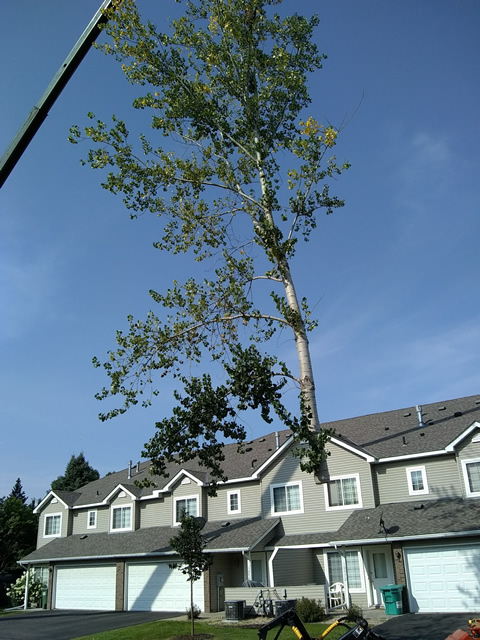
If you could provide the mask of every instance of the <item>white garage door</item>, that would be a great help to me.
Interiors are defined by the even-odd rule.
[[[115,589],[116,569],[115,565],[91,565],[89,566],[57,566],[56,573],[54,600],[54,608],[59,609],[114,610],[115,610]]]
[[[190,608],[190,584],[183,573],[179,570],[170,568],[167,562],[159,562],[157,563],[133,563],[127,565],[127,610],[150,611],[178,611],[183,613]],[[203,612],[204,608],[204,600],[203,577],[194,583],[194,602]]]
[[[405,548],[404,552],[410,593],[410,612],[474,612],[480,610],[480,545],[470,544],[432,547],[419,547]]]

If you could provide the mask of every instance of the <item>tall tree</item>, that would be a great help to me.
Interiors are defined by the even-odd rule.
[[[27,498],[23,490],[22,484],[20,478],[17,478],[17,479],[14,485],[10,494],[10,497],[14,497],[19,499],[25,504],[27,500]]]
[[[65,474],[56,478],[51,484],[51,489],[56,490],[74,491],[79,488],[88,483],[98,479],[100,476],[98,471],[89,465],[82,451],[78,456],[72,455],[66,467]]]
[[[0,499],[0,574],[18,572],[18,560],[35,549],[37,537],[38,516],[32,512],[35,506],[33,500],[29,505],[18,478],[9,497]]]
[[[144,454],[152,459],[152,472],[164,473],[166,460],[186,461],[197,455],[211,473],[213,493],[217,479],[224,480],[222,442],[226,437],[241,443],[247,436],[240,416],[244,409],[259,409],[264,420],[271,423],[274,412],[293,433],[297,442],[308,442],[308,448],[297,450],[303,470],[312,471],[321,463],[329,434],[320,428],[308,334],[315,326],[305,297],[300,297],[291,271],[299,240],[308,241],[317,224],[318,210],[330,213],[344,203],[329,192],[329,182],[346,168],[331,154],[339,132],[333,127],[320,124],[307,110],[310,100],[307,85],[308,75],[321,69],[323,59],[311,37],[319,19],[294,15],[281,17],[271,9],[280,0],[188,0],[185,15],[173,22],[171,34],[162,33],[150,22],[143,24],[133,0],[125,0],[111,13],[107,31],[112,39],[100,48],[119,59],[128,80],[144,91],[132,104],[138,110],[151,111],[152,140],[141,134],[138,146],[131,142],[126,124],[114,116],[110,127],[90,113],[92,124],[83,130],[72,126],[70,140],[76,142],[85,137],[96,143],[86,160],[93,168],[110,169],[102,186],[114,194],[121,193],[133,219],[145,211],[155,213],[163,222],[156,247],[174,254],[191,252],[196,263],[206,263],[204,279],[192,277],[162,294],[152,289],[149,294],[164,312],[150,312],[144,321],[129,317],[129,332],[117,332],[117,345],[104,363],[95,358],[94,365],[104,367],[111,381],[97,398],[122,397],[121,404],[99,416],[108,420],[140,402],[147,406],[160,391],[162,378],[170,374],[184,390],[174,392],[177,403],[172,416],[159,421]],[[298,355],[297,373],[265,349],[277,330],[292,331]],[[299,389],[299,406],[292,416],[282,402],[282,389],[290,379]],[[207,361],[219,364],[225,372],[224,382],[215,387],[210,374],[192,375]]]
[[[200,533],[204,524],[201,519],[190,516],[183,513],[180,519],[180,529],[177,535],[171,538],[169,543],[173,550],[177,552],[181,559],[179,562],[171,563],[169,567],[178,569],[185,575],[190,583],[190,604],[191,634],[192,640],[194,637],[194,583],[202,577],[203,573],[211,564],[211,557],[203,552],[207,542]]]

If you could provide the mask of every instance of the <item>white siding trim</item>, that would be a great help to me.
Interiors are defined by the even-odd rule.
[[[240,514],[241,512],[241,493],[239,489],[235,490],[232,490],[227,492],[227,512],[229,515],[234,514]],[[231,503],[230,499],[232,495],[237,495],[238,499],[238,508],[236,509],[232,509],[231,507]]]
[[[429,492],[427,477],[426,468],[425,466],[415,466],[406,468],[407,482],[409,491],[409,495],[413,496],[420,495],[427,495]],[[420,490],[415,490],[413,486],[411,473],[416,471],[420,471],[422,476],[423,486],[424,488]]]
[[[473,463],[480,463],[480,458],[474,458],[470,459],[461,459],[464,484],[465,488],[465,492],[467,497],[480,497],[480,491],[471,491],[468,476],[467,469],[467,465]]]
[[[61,537],[62,533],[62,514],[63,513],[60,512],[56,513],[46,514],[45,516],[43,532],[43,538],[54,538]],[[46,534],[47,520],[50,518],[55,518],[58,517],[60,518],[59,530],[58,533],[50,534]]]

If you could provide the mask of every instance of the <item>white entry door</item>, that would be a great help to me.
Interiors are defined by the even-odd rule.
[[[389,546],[378,546],[367,550],[368,564],[368,568],[373,602],[372,604],[376,606],[384,605],[380,587],[394,583],[394,578],[393,567],[391,557],[391,550]]]

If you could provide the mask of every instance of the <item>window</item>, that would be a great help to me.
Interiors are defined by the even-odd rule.
[[[241,511],[240,491],[229,491],[227,494],[227,510],[228,514],[240,513]]]
[[[359,555],[359,551],[345,551],[344,553],[349,589],[352,592],[364,591],[364,586]],[[339,552],[327,552],[327,558],[328,572],[330,585],[338,582],[345,583],[342,566],[342,558]]]
[[[96,528],[97,514],[96,510],[92,510],[94,511],[89,511],[87,515],[87,528],[91,529],[92,528]]]
[[[62,518],[61,514],[52,514],[46,516],[45,521],[44,537],[55,537],[61,535],[61,518]]]
[[[408,486],[410,495],[420,495],[429,493],[427,481],[426,470],[424,466],[417,467],[411,467],[406,469]]]
[[[197,503],[198,499],[197,496],[188,496],[190,497],[178,498],[175,499],[175,524],[180,524],[180,522],[182,515],[196,517],[198,514]]]
[[[272,508],[272,514],[279,515],[284,514],[303,513],[303,505],[302,486],[300,482],[295,483],[289,483],[281,485],[273,485],[270,487]]]
[[[466,493],[467,497],[480,497],[480,459],[471,459],[469,460],[462,460],[463,471]]]
[[[112,512],[112,520],[111,529],[117,531],[127,530],[131,530],[131,506],[121,506],[119,507],[113,507]]]
[[[325,501],[327,510],[353,508],[362,507],[359,475],[355,474],[350,476],[332,477],[329,482],[324,485],[325,489]]]

